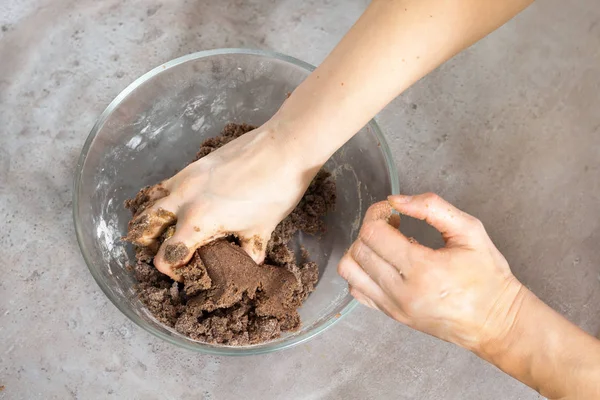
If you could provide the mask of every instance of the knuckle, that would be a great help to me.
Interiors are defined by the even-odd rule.
[[[193,203],[188,203],[183,207],[182,214],[184,214],[186,222],[196,225],[201,225],[205,226],[209,221],[209,216],[214,214],[206,206],[203,201],[198,201]]]
[[[179,180],[178,181],[173,191],[178,197],[186,199],[197,198],[201,191],[198,189],[204,187],[196,176],[186,176]]]
[[[424,199],[432,203],[436,203],[440,202],[441,198],[438,194],[431,192],[429,192],[424,194]]]
[[[340,261],[338,265],[337,270],[338,274],[345,280],[348,281],[349,271],[349,263],[346,255]]]
[[[405,316],[410,320],[414,320],[417,316],[417,314],[415,310],[415,305],[413,300],[409,300],[403,304],[402,311]],[[393,318],[397,319],[396,317]]]
[[[484,225],[482,221],[480,219],[473,217],[474,220],[473,223],[476,228],[482,231],[484,231]]]
[[[355,241],[351,248],[350,253],[350,254],[354,260],[360,263],[359,261],[364,251],[364,243],[360,239],[356,241]]]
[[[356,298],[360,297],[361,295],[361,294],[354,286],[350,286],[349,291],[350,295],[351,295]]]
[[[477,218],[470,215],[466,214],[466,221],[470,231],[474,233],[481,233],[485,231],[484,225],[483,225],[482,221]]]
[[[359,238],[367,242],[372,238],[375,233],[377,229],[377,224],[372,221],[368,221],[364,223],[359,233]]]
[[[380,309],[375,302],[371,298],[364,296],[363,297],[363,302],[360,302],[369,308],[376,310],[380,310]]]

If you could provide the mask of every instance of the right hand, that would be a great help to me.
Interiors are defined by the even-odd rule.
[[[152,188],[147,195],[155,202],[132,220],[127,240],[142,246],[152,246],[166,229],[176,222],[176,230],[173,236],[164,241],[154,259],[154,265],[161,272],[176,280],[181,280],[175,270],[188,262],[197,248],[218,238],[233,234],[239,238],[243,249],[259,264],[264,261],[267,244],[275,227],[294,209],[321,165],[316,165],[311,168],[307,160],[300,157],[301,153],[292,148],[295,139],[272,127],[277,124],[268,123],[247,133],[197,161],[192,163],[175,175]]]
[[[485,345],[500,340],[509,332],[518,312],[523,287],[511,273],[508,263],[489,238],[481,222],[475,218],[461,211],[433,193],[415,196],[389,196],[389,202],[376,203],[368,210],[358,238],[341,261],[338,268],[340,275],[349,282],[351,294],[360,302],[370,307],[380,310],[389,316],[413,328],[477,352]],[[446,244],[444,248],[436,250],[423,246],[406,237],[398,230],[399,220],[392,212],[392,207],[402,214],[424,220],[442,233]]]

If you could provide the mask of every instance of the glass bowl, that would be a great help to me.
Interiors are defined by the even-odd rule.
[[[127,265],[135,262],[132,246],[119,240],[125,233],[130,214],[123,206],[124,200],[133,197],[141,187],[153,184],[174,174],[192,160],[202,140],[219,134],[226,123],[233,122],[259,125],[267,121],[277,110],[286,98],[310,73],[315,67],[291,57],[271,52],[239,49],[221,49],[195,53],[168,62],[143,75],[121,92],[102,113],[85,143],[76,169],[74,195],[74,223],[81,251],[92,275],[109,299],[131,320],[149,332],[173,344],[200,352],[223,355],[238,355],[264,353],[283,349],[306,341],[333,324],[356,306],[356,301],[349,295],[346,282],[337,275],[337,264],[358,233],[363,215],[370,204],[398,191],[397,174],[388,146],[376,122],[372,120],[327,162],[326,167],[336,177],[338,201],[336,211],[327,216],[328,231],[320,238],[302,235],[295,239],[295,245],[303,244],[320,267],[320,279],[315,290],[300,309],[302,325],[299,331],[285,334],[270,342],[244,347],[220,346],[195,341],[158,322],[137,298],[133,288],[136,282]]]

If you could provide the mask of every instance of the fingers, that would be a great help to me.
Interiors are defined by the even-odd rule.
[[[357,263],[350,255],[350,253],[346,253],[342,258],[338,266],[338,273],[355,291],[359,291],[363,296],[369,298],[376,304],[384,298],[384,294],[382,290],[373,280]]]
[[[363,224],[359,233],[359,239],[363,245],[368,246],[370,250],[398,270],[401,270],[405,277],[408,272],[411,264],[410,260],[409,253],[420,250],[423,246],[418,245],[414,247],[415,241],[407,238],[398,230],[400,221],[399,215],[391,212],[391,207],[390,203],[385,201],[372,205],[367,212]],[[357,260],[361,266],[361,262]]]
[[[348,282],[351,295],[362,304],[374,309],[381,311],[390,317],[395,319],[403,323],[407,322],[405,315],[398,311],[393,312],[394,307],[392,307],[388,296],[386,296],[382,290],[357,263],[351,257],[348,252],[342,259],[338,267],[338,272],[342,278]]]
[[[432,193],[420,194],[422,195],[410,196],[396,195],[388,197],[388,200],[393,207],[401,213],[419,219],[424,220],[439,231],[442,235],[446,243],[467,244],[470,240],[480,237],[485,231],[480,221],[468,214],[458,209],[437,195]]]
[[[172,236],[164,241],[154,259],[154,266],[161,272],[176,280],[180,281],[181,277],[176,273],[176,269],[183,266],[189,262],[193,255],[196,249],[218,238],[226,236],[226,233],[219,232],[212,230],[202,230],[197,226],[190,223],[191,221],[183,216],[177,224],[175,232]],[[206,226],[202,224],[198,226]]]
[[[352,258],[362,269],[384,292],[389,294],[398,290],[402,283],[404,271],[408,266],[408,264],[400,265],[393,265],[379,256],[359,238],[352,246],[349,253]]]
[[[396,212],[394,210],[388,201],[382,201],[377,203],[376,203],[369,207],[366,213],[363,221],[363,225],[370,221],[383,221],[388,224],[392,226],[393,228],[398,229],[400,225],[400,215]]]
[[[383,201],[373,205],[367,210],[358,238],[351,247],[345,257],[350,259],[345,266],[340,263],[339,269],[352,272],[355,267],[361,269],[359,277],[365,275],[370,279],[365,281],[374,283],[385,292],[392,291],[402,282],[402,273],[401,269],[403,265],[408,269],[408,263],[402,261],[402,255],[410,245],[409,241],[396,229],[388,223],[392,222],[398,227],[400,218],[394,218],[393,209],[388,202]],[[401,255],[386,259],[377,254],[370,246],[372,242],[377,248],[384,249],[392,255]],[[364,294],[363,288],[359,283],[355,284],[349,283]],[[382,239],[384,243],[374,243]]]
[[[128,234],[124,239],[140,246],[151,246],[155,241],[166,229],[177,221],[177,215],[176,217],[177,208],[173,203],[171,199],[167,196],[157,201],[151,206],[135,217],[128,223]]]
[[[240,240],[242,249],[258,264],[262,264],[265,260],[267,244],[270,238],[271,234],[270,232],[268,233],[249,235],[244,235],[240,234]]]
[[[349,286],[349,291],[352,296],[360,303],[370,308],[378,310],[380,309],[377,306],[371,299],[366,296],[360,291],[354,287],[350,285]]]

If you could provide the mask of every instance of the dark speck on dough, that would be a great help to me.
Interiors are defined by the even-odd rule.
[[[141,301],[158,320],[192,339],[204,342],[234,346],[249,345],[273,340],[285,332],[299,329],[301,321],[297,310],[314,289],[318,279],[318,265],[310,260],[307,250],[302,248],[299,260],[290,247],[290,242],[298,231],[317,236],[325,231],[323,216],[334,208],[336,200],[335,183],[328,172],[321,170],[315,177],[298,205],[276,228],[266,246],[266,259],[264,265],[257,265],[239,246],[239,241],[233,236],[215,241],[196,250],[188,263],[176,270],[183,283],[175,282],[155,269],[152,262],[158,247],[176,231],[172,224],[149,246],[136,245],[137,264],[132,267],[138,282],[136,292]],[[134,216],[129,225],[128,240],[155,223],[175,222],[176,217],[164,209],[162,214],[152,213],[156,222],[140,219],[140,213],[152,205],[155,200],[169,194],[158,185],[141,189],[135,198],[124,203]],[[234,139],[254,129],[251,125],[230,123],[225,126],[220,136],[204,140],[195,159],[200,159]],[[165,246],[165,260],[173,264],[186,257],[189,251],[185,244],[179,242]],[[264,242],[258,235],[250,239],[257,250],[263,248]]]
[[[182,261],[188,255],[189,251],[188,247],[182,242],[179,242],[174,244],[167,244],[165,247],[165,252],[164,258],[169,264],[173,264],[178,263]]]

